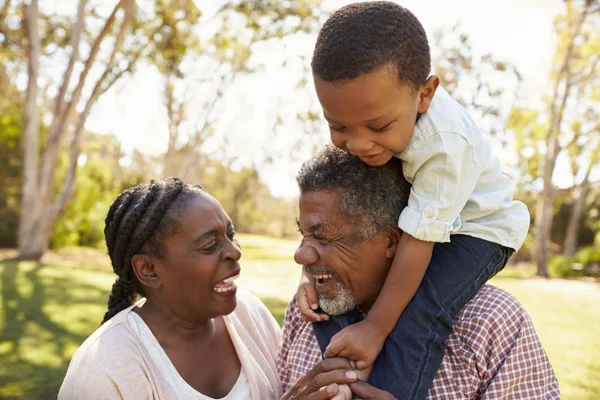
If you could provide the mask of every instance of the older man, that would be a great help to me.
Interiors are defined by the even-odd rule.
[[[333,316],[356,309],[367,313],[380,292],[402,233],[397,227],[398,216],[406,204],[410,188],[402,176],[401,167],[394,159],[383,167],[369,167],[358,159],[334,147],[327,147],[304,164],[297,179],[301,193],[298,224],[303,239],[295,255],[296,262],[316,277],[320,308]],[[455,318],[452,334],[446,342],[445,356],[429,390],[427,399],[560,399],[557,380],[528,315],[521,305],[510,294],[491,286],[484,286]],[[302,319],[296,297],[288,305],[284,323],[282,343],[277,364],[287,398],[327,399],[339,390],[337,384],[349,383],[355,395],[362,398],[391,398],[389,394],[357,380],[349,360],[339,359],[322,360],[322,353],[312,325]]]

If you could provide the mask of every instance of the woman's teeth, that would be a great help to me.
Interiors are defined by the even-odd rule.
[[[232,290],[236,288],[236,286],[234,282],[233,281],[239,277],[239,274],[232,277],[223,280],[214,285],[213,290],[220,293],[227,292]]]

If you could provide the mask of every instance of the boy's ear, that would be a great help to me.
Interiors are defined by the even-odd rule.
[[[402,231],[397,227],[393,227],[395,228],[390,229],[387,235],[387,241],[386,250],[385,254],[387,258],[393,259],[395,255],[400,239],[402,235]]]
[[[153,257],[143,254],[137,254],[132,257],[131,263],[133,270],[139,282],[142,287],[147,287],[155,289],[161,286],[161,280],[155,266]]]
[[[438,87],[440,82],[439,77],[435,75],[431,75],[426,81],[420,90],[419,94],[418,107],[418,113],[422,114],[426,112],[430,106],[432,100]]]

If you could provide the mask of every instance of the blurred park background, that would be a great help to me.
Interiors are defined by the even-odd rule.
[[[239,286],[258,294],[281,323],[287,302],[296,289],[299,271],[291,259],[298,241],[295,225],[297,194],[294,177],[302,162],[329,139],[311,83],[310,58],[318,30],[331,11],[350,2],[335,0],[0,0],[0,323],[0,398],[55,398],[72,353],[100,323],[114,276],[103,243],[104,217],[112,200],[121,190],[150,179],[176,176],[202,185],[221,202],[242,235],[242,275]],[[600,399],[600,4],[595,0],[417,1],[399,1],[414,12],[426,28],[432,46],[433,72],[439,75],[443,86],[462,103],[492,140],[505,169],[516,184],[516,197],[527,204],[533,218],[529,238],[507,269],[491,282],[511,292],[528,310],[557,373],[564,399]]]

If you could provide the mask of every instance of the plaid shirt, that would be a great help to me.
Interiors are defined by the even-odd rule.
[[[553,370],[526,311],[510,294],[496,287],[485,285],[456,317],[452,334],[445,342],[446,352],[429,391],[427,400],[472,399],[490,400],[495,399],[560,399],[558,383]],[[315,366],[322,358],[311,324],[302,319],[295,296],[288,306],[284,322],[282,341],[278,358],[278,367],[284,392],[304,374]]]

